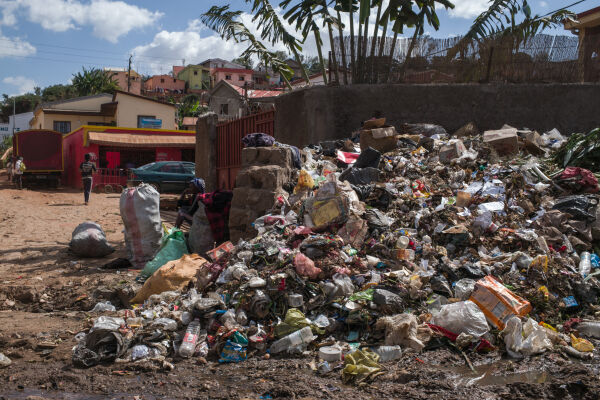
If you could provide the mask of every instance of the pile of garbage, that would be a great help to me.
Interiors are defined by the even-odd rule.
[[[391,362],[407,352],[417,353],[447,345],[467,356],[472,352],[498,352],[516,360],[552,351],[583,360],[591,359],[600,340],[599,272],[600,259],[595,246],[600,236],[597,177],[587,169],[553,163],[551,156],[568,141],[556,130],[540,135],[534,131],[509,127],[480,134],[472,123],[449,136],[442,127],[424,124],[404,125],[399,130],[385,125],[385,119],[372,119],[349,139],[309,146],[302,151],[303,162],[285,196],[280,196],[270,212],[254,221],[256,237],[234,243],[225,242],[204,254],[187,254],[184,235],[176,229],[163,234],[155,208],[147,204],[153,196],[149,185],[125,190],[122,200],[122,216],[133,209],[125,204],[146,201],[147,214],[138,212],[136,219],[152,215],[150,223],[135,223],[144,229],[133,234],[124,216],[125,232],[135,263],[146,267],[141,273],[143,284],[128,308],[117,311],[110,303],[96,306],[103,313],[75,338],[79,341],[73,352],[74,365],[87,367],[103,362],[152,364],[157,368],[172,369],[180,358],[199,357],[224,363],[244,361],[250,357],[284,357],[292,352],[314,358],[311,364],[317,373],[341,372],[344,382],[365,383],[382,373],[382,363]]]

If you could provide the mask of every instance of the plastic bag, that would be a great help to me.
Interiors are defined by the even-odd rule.
[[[203,258],[194,254],[192,255],[183,255],[180,259],[171,261],[161,267],[145,282],[143,286],[131,301],[132,304],[140,303],[144,302],[147,298],[154,294],[159,294],[168,291],[181,290],[186,287],[191,280],[195,278],[197,273],[207,261]]]
[[[286,336],[303,328],[307,326],[310,326],[313,333],[320,334],[324,334],[325,330],[319,327],[309,320],[305,316],[300,310],[294,308],[290,308],[286,313],[284,321],[275,326],[274,331],[276,337],[279,338]]]
[[[138,276],[137,281],[142,282],[149,278],[154,272],[167,263],[167,262],[181,258],[183,255],[188,253],[188,250],[184,234],[180,229],[173,228],[163,237],[161,247],[152,260],[148,262]]]
[[[294,189],[294,194],[296,194],[301,191],[307,190],[311,190],[315,185],[313,178],[310,175],[306,170],[302,169],[299,174],[297,186]]]
[[[335,295],[333,297],[343,296],[344,297],[350,296],[354,292],[355,288],[350,277],[344,274],[335,273],[332,278],[334,283],[336,287]]]
[[[143,268],[147,262],[151,260],[160,246],[162,235],[161,219],[159,210],[160,194],[151,186],[146,184],[142,184],[134,188],[127,188],[122,192],[120,200],[120,212],[124,226],[125,241],[129,256],[130,262],[137,268]]]
[[[455,297],[463,301],[468,300],[475,288],[476,281],[468,278],[464,278],[456,282],[454,287]]]
[[[313,261],[302,253],[298,253],[294,258],[294,265],[295,269],[298,274],[303,276],[307,276],[313,279],[317,278],[322,271],[321,269],[315,266]]]
[[[381,367],[378,362],[380,357],[379,355],[369,349],[364,349],[362,350],[358,350],[350,354],[346,355],[344,360],[345,366],[342,372],[342,378],[344,383],[347,383],[351,381],[358,384],[373,376],[381,371]]]
[[[489,328],[484,314],[474,302],[468,300],[442,306],[440,311],[432,317],[432,324],[440,326],[456,334],[464,333],[479,338],[489,331]]]
[[[594,348],[593,344],[589,341],[587,339],[579,338],[575,337],[572,333],[571,335],[571,341],[572,347],[581,352],[593,352]]]
[[[103,257],[115,251],[114,249],[108,242],[105,233],[99,224],[89,221],[87,221],[78,225],[73,232],[71,241],[69,245],[70,250],[75,254],[82,257]]]
[[[513,316],[506,322],[506,326],[502,333],[507,351],[512,357],[519,358],[523,356],[528,356],[541,353],[552,348],[552,344],[547,335],[546,329],[538,324],[530,318],[523,325],[519,317]]]
[[[198,209],[194,214],[188,240],[188,244],[191,252],[203,255],[214,247],[214,241],[211,228],[207,218],[204,204],[200,201]]]

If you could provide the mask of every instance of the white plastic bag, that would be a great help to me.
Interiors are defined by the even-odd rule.
[[[472,336],[478,338],[482,336],[489,331],[489,328],[485,316],[476,304],[470,301],[464,301],[442,306],[441,310],[433,316],[432,323],[442,327],[456,334],[464,333]]]
[[[192,253],[200,254],[204,254],[208,251],[214,248],[214,241],[209,222],[206,216],[205,207],[200,201],[198,209],[194,214],[189,236],[188,241],[188,245]]]
[[[547,350],[552,350],[552,343],[548,337],[545,329],[537,324],[534,320],[529,318],[523,325],[519,317],[514,316],[507,321],[505,328],[502,332],[508,354],[512,357],[517,358],[542,353]]]
[[[344,274],[335,273],[332,278],[334,283],[336,287],[336,296],[342,296],[347,297],[354,293],[355,288],[350,277]]]
[[[120,200],[120,212],[124,225],[124,232],[126,245],[129,255],[129,259],[133,266],[139,268],[143,268],[147,262],[151,260],[160,246],[162,237],[161,220],[159,208],[160,196],[158,192],[151,186],[146,184],[142,184],[134,188],[127,188],[122,192]]]

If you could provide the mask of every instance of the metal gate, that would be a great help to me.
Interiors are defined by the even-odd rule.
[[[275,110],[270,110],[229,121],[217,124],[216,156],[217,172],[217,188],[232,190],[235,183],[236,176],[241,166],[241,151],[243,147],[241,140],[246,134],[259,132],[268,134],[274,137],[274,124]]]

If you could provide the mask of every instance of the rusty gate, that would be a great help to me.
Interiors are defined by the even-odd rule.
[[[274,137],[274,130],[275,110],[269,110],[230,121],[219,123],[217,127],[216,153],[217,175],[217,188],[232,190],[235,183],[235,179],[238,172],[241,167],[241,151],[243,147],[241,140],[246,134],[259,132],[268,134]]]

